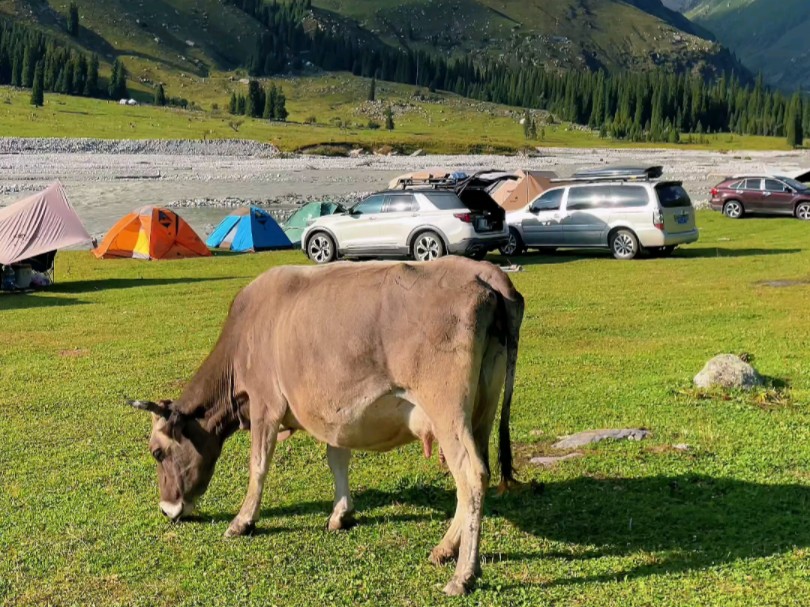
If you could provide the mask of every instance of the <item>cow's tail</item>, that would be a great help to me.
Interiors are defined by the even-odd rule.
[[[518,355],[519,335],[524,313],[524,300],[522,296],[511,284],[507,276],[508,289],[498,289],[501,302],[500,308],[506,335],[507,362],[505,378],[504,395],[499,426],[499,464],[501,476],[501,490],[505,490],[514,480],[513,457],[511,444],[510,421],[511,404],[513,396]]]

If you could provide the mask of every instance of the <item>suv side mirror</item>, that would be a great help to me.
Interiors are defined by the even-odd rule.
[[[349,215],[354,216],[361,215],[362,213],[361,211],[356,208],[352,208],[348,210]]]

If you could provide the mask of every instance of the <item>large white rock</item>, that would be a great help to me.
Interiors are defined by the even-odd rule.
[[[697,387],[706,389],[714,387],[720,387],[728,389],[737,389],[750,390],[764,384],[763,379],[753,367],[736,355],[728,354],[723,354],[712,358],[694,378],[694,382]]]

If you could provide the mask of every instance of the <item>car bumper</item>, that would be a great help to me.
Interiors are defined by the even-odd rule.
[[[724,204],[722,200],[715,200],[713,199],[709,201],[709,205],[712,210],[717,211],[722,211],[723,207]]]
[[[644,231],[639,233],[639,239],[642,245],[647,248],[651,248],[669,246],[674,246],[692,243],[699,241],[699,230],[696,228],[690,231],[675,233],[666,233],[659,230],[654,230]]]
[[[508,243],[508,233],[506,234],[500,234],[496,236],[483,238],[481,237],[465,239],[448,246],[448,252],[452,254],[470,256],[482,250],[488,252],[496,249]]]

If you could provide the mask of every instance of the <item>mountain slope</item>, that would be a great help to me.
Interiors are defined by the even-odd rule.
[[[810,3],[806,0],[779,0],[778,4],[772,0],[692,0],[686,13],[689,18],[712,32],[725,45],[732,49],[750,69],[762,72],[767,82],[781,88],[793,90],[810,86],[810,38],[806,35],[810,24]]]
[[[318,9],[354,20],[389,44],[432,50],[448,55],[488,55],[513,60],[542,63],[552,68],[575,69],[586,67],[612,70],[649,68],[658,65],[678,71],[693,69],[706,72],[743,71],[730,55],[711,40],[708,33],[679,14],[663,6],[658,0],[315,0],[312,4]]]
[[[371,43],[426,50],[448,56],[485,56],[544,65],[552,69],[576,69],[639,70],[660,66],[670,71],[691,71],[708,75],[734,70],[741,74],[744,70],[725,49],[710,39],[705,31],[655,0],[314,0],[310,19],[314,27],[344,33]],[[262,30],[261,25],[237,7],[219,0],[79,0],[82,28],[77,44],[98,53],[109,64],[118,55],[132,59],[137,78],[144,62],[161,72],[191,72],[199,74],[245,65]],[[0,12],[33,22],[66,38],[64,26],[69,0],[0,0]]]

